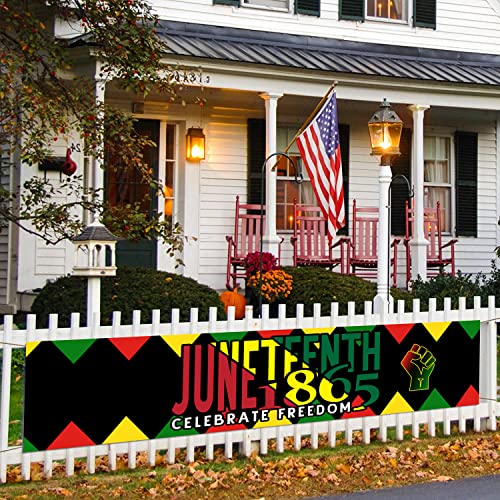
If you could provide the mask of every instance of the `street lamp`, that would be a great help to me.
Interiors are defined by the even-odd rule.
[[[371,145],[371,155],[380,156],[379,185],[379,216],[377,242],[378,265],[377,270],[377,294],[374,300],[374,312],[379,314],[383,311],[392,312],[392,300],[389,283],[390,264],[389,247],[390,243],[389,224],[389,191],[392,178],[391,163],[392,158],[400,154],[399,147],[403,123],[395,111],[391,109],[389,102],[384,98],[379,110],[372,116],[368,123]]]

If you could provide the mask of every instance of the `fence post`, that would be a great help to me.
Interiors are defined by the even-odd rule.
[[[488,296],[488,321],[486,325],[486,343],[487,349],[486,353],[487,357],[487,391],[485,395],[488,403],[488,416],[489,416],[487,425],[489,430],[496,430],[497,386],[496,388],[497,381],[496,377],[497,373],[496,361],[497,351],[497,333],[495,301],[495,296]]]
[[[1,391],[0,414],[0,482],[5,483],[7,479],[7,454],[8,444],[9,422],[10,400],[11,385],[12,351],[11,338],[12,340],[13,317],[9,315],[4,317],[3,347]]]

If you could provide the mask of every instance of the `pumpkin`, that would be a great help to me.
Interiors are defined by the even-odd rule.
[[[220,296],[221,301],[224,305],[224,309],[227,315],[228,307],[231,306],[235,306],[235,319],[242,319],[245,315],[246,301],[245,297],[238,292],[238,287],[237,287],[231,291],[224,291]]]

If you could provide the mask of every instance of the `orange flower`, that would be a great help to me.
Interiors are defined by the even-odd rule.
[[[259,270],[247,280],[247,286],[251,288],[256,295],[260,293],[263,299],[270,303],[278,300],[287,298],[290,294],[292,289],[293,278],[283,270],[279,269],[273,269],[263,273],[261,281]]]

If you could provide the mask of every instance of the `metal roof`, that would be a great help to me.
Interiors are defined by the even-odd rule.
[[[260,64],[273,66],[377,77],[399,78],[426,81],[495,86],[500,84],[500,55],[471,53],[354,42],[316,37],[265,32],[178,22],[162,21],[157,32],[167,45],[166,53],[172,55],[241,63]]]

